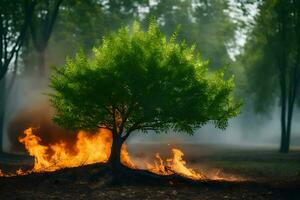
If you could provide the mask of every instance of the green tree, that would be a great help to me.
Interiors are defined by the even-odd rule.
[[[176,43],[176,33],[168,40],[160,31],[155,23],[150,24],[148,31],[144,32],[139,27],[139,23],[134,23],[132,29],[122,28],[115,33],[104,38],[101,46],[94,49],[93,57],[89,59],[82,53],[78,54],[74,60],[68,60],[64,66],[55,70],[51,77],[51,86],[55,91],[50,95],[52,103],[56,110],[54,121],[67,129],[83,129],[92,130],[98,128],[105,128],[112,132],[113,141],[111,155],[109,160],[114,170],[120,166],[120,151],[122,145],[132,132],[137,131],[143,132],[151,130],[157,132],[172,130],[192,134],[196,129],[209,122],[213,122],[219,129],[227,126],[228,119],[237,115],[240,104],[233,101],[232,92],[234,85],[232,78],[227,81],[223,79],[223,72],[208,73],[208,63],[201,60],[198,54],[195,54],[194,47],[189,47],[184,43]]]
[[[299,84],[300,46],[300,2],[292,0],[285,1],[281,0],[267,0],[259,3],[259,14],[256,19],[254,28],[250,34],[243,55],[240,59],[242,63],[246,66],[245,71],[247,77],[248,89],[253,94],[256,105],[256,111],[267,112],[269,107],[279,100],[279,104],[281,108],[281,137],[280,152],[289,152],[292,119],[295,102],[298,97]]]

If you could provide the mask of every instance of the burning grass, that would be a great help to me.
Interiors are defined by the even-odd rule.
[[[55,143],[46,145],[42,144],[42,139],[33,133],[33,128],[29,128],[24,131],[24,136],[19,137],[19,142],[24,145],[30,156],[34,156],[34,166],[32,170],[26,171],[19,170],[14,174],[9,174],[6,176],[27,174],[34,172],[45,172],[54,171],[65,168],[76,167],[96,163],[103,163],[107,162],[109,157],[112,141],[111,133],[103,129],[99,130],[97,133],[91,134],[81,131],[77,135],[77,141],[72,145],[68,144],[64,141],[60,140]],[[157,153],[156,161],[154,159],[154,164],[146,163],[148,171],[162,175],[179,174],[192,179],[201,179],[203,176],[193,170],[186,167],[186,162],[182,159],[183,153],[178,149],[173,149],[173,158],[163,161]],[[138,168],[130,158],[125,145],[123,145],[121,153],[121,160],[124,165],[131,168]],[[2,177],[7,175],[2,173]]]
[[[37,172],[49,172],[56,171],[61,169],[82,166],[97,163],[105,163],[108,161],[111,149],[112,141],[111,133],[105,129],[101,129],[97,132],[92,134],[82,131],[78,132],[76,140],[75,140],[70,143],[70,141],[59,140],[48,144],[43,143],[42,138],[35,134],[39,129],[29,128],[25,130],[23,135],[19,137],[19,142],[23,144],[30,156],[34,157],[34,165],[32,169],[24,171],[22,170],[18,170],[14,173],[7,174],[0,172],[0,176],[9,176],[24,175]],[[132,169],[145,169],[155,174],[164,176],[177,174],[190,179],[197,180],[207,179],[208,177],[201,173],[191,168],[187,167],[186,161],[183,158],[184,154],[180,149],[174,148],[172,150],[172,158],[162,159],[158,152],[152,161],[136,162],[132,160],[125,146],[123,144],[121,154],[121,162],[126,166]],[[240,180],[234,177],[224,178],[217,173],[208,178],[216,180],[224,179],[233,181]]]

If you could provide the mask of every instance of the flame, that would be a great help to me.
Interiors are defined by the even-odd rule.
[[[107,162],[109,158],[112,141],[111,132],[104,129],[100,129],[96,134],[92,134],[82,131],[78,133],[76,142],[73,148],[71,149],[67,147],[67,143],[63,141],[58,141],[57,143],[45,145],[41,144],[42,141],[41,138],[33,134],[33,129],[29,128],[24,131],[25,137],[20,137],[19,142],[23,144],[30,155],[34,157],[34,166],[32,170],[34,172],[55,171],[63,168],[76,167],[96,163],[102,163]],[[127,151],[125,145],[123,145],[121,153],[121,159],[122,163],[133,168],[134,166],[133,162],[130,159]]]
[[[97,133],[92,134],[82,131],[78,131],[76,140],[71,145],[66,141],[62,140],[49,144],[44,144],[41,138],[34,134],[33,128],[29,128],[24,131],[24,136],[19,137],[19,142],[23,144],[30,155],[34,157],[34,166],[31,170],[23,171],[21,168],[14,173],[3,173],[0,169],[0,177],[3,176],[9,177],[10,176],[23,175],[36,172],[45,172],[54,171],[65,168],[76,167],[96,163],[104,163],[108,161],[111,152],[112,138],[111,132],[105,129],[99,129]],[[186,162],[183,158],[184,154],[180,149],[172,148],[172,157],[164,160],[160,157],[159,153],[156,154],[153,163],[145,162],[146,166],[144,167],[139,166],[139,168],[144,168],[154,173],[161,175],[168,175],[177,174],[196,180],[205,179],[205,176],[186,166]],[[138,167],[131,159],[125,145],[123,145],[121,151],[121,162],[125,165],[132,168],[138,168]],[[216,174],[209,178],[216,180],[222,180],[237,181],[236,177],[225,178],[219,175],[219,169]]]
[[[105,129],[100,129],[96,134],[91,134],[81,131],[78,133],[76,142],[72,150],[70,149],[65,141],[59,141],[53,144],[43,145],[41,138],[33,134],[33,128],[29,128],[24,131],[24,137],[19,137],[19,142],[23,144],[30,155],[34,157],[34,166],[31,172],[55,171],[63,168],[76,167],[89,164],[98,163],[104,163],[108,161],[111,149],[112,139],[111,134],[112,133]],[[156,159],[154,160],[154,164],[147,163],[147,169],[152,172],[162,175],[170,175],[175,173],[194,179],[200,179],[204,177],[190,168],[186,168],[186,163],[182,158],[184,154],[178,149],[172,149],[173,157],[164,161],[163,161],[158,153],[156,155]],[[122,145],[121,158],[122,163],[131,168],[137,168],[130,158],[130,157],[125,145]],[[17,176],[25,172],[18,169]]]
[[[199,173],[195,172],[192,168],[188,168],[186,165],[186,161],[184,161],[182,157],[184,156],[183,152],[178,149],[174,148],[172,149],[173,157],[166,160],[167,161],[162,160],[162,159],[158,153],[156,154],[154,164],[146,163],[147,167],[148,170],[154,173],[162,175],[180,174],[181,175],[192,179],[197,180],[204,178],[204,176]]]

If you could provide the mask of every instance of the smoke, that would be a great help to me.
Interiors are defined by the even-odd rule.
[[[49,92],[47,80],[34,77],[22,77],[17,80],[9,98],[6,117],[6,124],[5,129],[7,133],[4,138],[4,142],[6,151],[17,153],[25,152],[23,145],[19,143],[18,139],[28,127],[34,127],[34,133],[42,139],[42,144],[52,144],[60,141],[64,141],[68,144],[67,148],[72,148],[76,141],[76,133],[62,129],[52,122],[53,109],[50,105],[46,93]],[[156,143],[171,144],[190,143],[216,145],[217,146],[223,145],[242,148],[251,147],[278,148],[280,140],[280,111],[279,107],[274,107],[272,112],[268,115],[258,115],[253,113],[251,108],[247,109],[243,109],[242,114],[235,118],[229,121],[229,127],[225,130],[216,129],[211,123],[196,131],[192,137],[183,133],[173,133],[171,130],[168,134],[140,133],[132,133],[128,142],[132,144],[143,143]],[[291,146],[295,147],[300,145],[300,134],[299,130],[300,126],[297,122],[300,118],[300,113],[297,108],[293,120],[291,140]]]
[[[65,140],[68,149],[72,149],[73,144],[75,144],[77,134],[71,131],[62,129],[52,122],[53,108],[51,107],[46,93],[49,92],[47,80],[45,78],[22,76],[17,79],[8,98],[5,116],[5,125],[4,129],[6,133],[4,136],[4,149],[9,152],[17,153],[21,153],[25,152],[25,148],[18,140],[19,137],[23,135],[24,130],[32,127],[34,134],[42,138],[42,144],[50,144]]]
[[[226,146],[232,148],[252,148],[277,149],[279,148],[281,131],[280,122],[280,107],[274,107],[269,115],[256,114],[249,110],[244,110],[241,115],[229,121],[228,127],[224,130],[216,129],[213,124],[208,124],[197,130],[192,136],[181,133],[175,133],[171,131],[167,134],[145,134],[141,133],[131,138],[130,143],[135,144],[139,143],[158,142],[172,145],[184,143],[217,146],[215,147]],[[300,146],[300,124],[296,122],[300,120],[300,114],[299,109],[296,109],[293,120],[291,138],[291,147],[295,148]]]
[[[12,94],[9,98],[6,117],[6,137],[4,138],[6,151],[17,153],[25,152],[24,146],[19,143],[18,139],[28,127],[34,128],[34,134],[42,138],[42,144],[52,144],[61,141],[65,141],[69,149],[71,150],[76,141],[77,133],[62,129],[52,122],[53,109],[50,105],[46,93],[49,92],[48,84],[44,79],[28,77],[24,77],[17,80],[13,89]],[[229,121],[229,127],[225,130],[216,129],[211,123],[196,131],[192,137],[183,133],[174,133],[171,131],[167,134],[156,134],[152,133],[146,134],[137,132],[130,135],[128,143],[135,144],[150,143],[177,144],[186,143],[207,144],[217,146],[224,145],[233,147],[246,148],[251,147],[278,148],[280,140],[280,123],[279,119],[280,113],[279,107],[274,107],[273,111],[268,115],[259,115],[255,114],[249,109],[244,109],[241,115],[236,118]],[[295,147],[300,145],[300,138],[299,125],[297,122],[300,118],[300,113],[297,108],[294,117],[291,140],[291,145]]]
[[[23,133],[27,128],[32,127],[34,135],[36,135],[42,139],[41,144],[53,144],[63,140],[67,144],[66,148],[71,150],[76,141],[77,134],[71,131],[65,130],[59,127],[52,122],[51,117],[52,110],[46,100],[40,100],[33,105],[29,105],[17,112],[16,115],[10,122],[7,129],[10,145],[10,152],[24,152],[24,146],[18,142],[18,139]]]

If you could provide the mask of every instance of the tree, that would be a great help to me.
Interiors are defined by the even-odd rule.
[[[170,35],[179,23],[181,27],[180,30],[179,39],[185,39],[188,44],[195,43],[201,52],[204,58],[210,60],[210,67],[215,68],[228,64],[233,61],[229,58],[228,47],[235,39],[235,32],[238,26],[232,19],[227,11],[230,10],[229,1],[209,0],[188,0],[184,1],[180,0],[157,0],[155,6],[149,6],[149,16],[156,16],[160,23],[162,30]]]
[[[19,1],[15,2],[7,1],[2,1],[0,9],[0,80],[2,80],[8,70],[9,65],[16,54],[20,49],[25,38],[26,32],[32,17],[32,13],[35,5],[35,1]]]
[[[238,27],[236,20],[234,22],[227,11],[231,9],[228,1],[210,0],[198,0],[194,1],[188,0],[184,1],[178,0],[158,0],[154,3],[144,0],[133,0],[129,1],[121,0],[111,0],[107,1],[101,0],[65,0],[61,7],[59,15],[52,35],[47,54],[50,58],[52,53],[54,57],[52,60],[56,60],[58,54],[60,60],[64,60],[66,53],[72,57],[78,48],[82,49],[86,52],[91,50],[94,45],[100,43],[102,36],[116,30],[122,26],[135,20],[142,23],[143,27],[147,27],[150,16],[156,16],[159,22],[159,26],[166,35],[169,37],[179,24],[181,28],[178,37],[179,40],[186,40],[187,44],[196,44],[197,51],[201,49],[201,54],[204,59],[209,59],[211,68],[216,68],[226,64],[230,64],[232,61],[229,56],[228,47],[233,44],[235,37],[235,32]],[[57,47],[62,45],[62,49]],[[66,46],[71,48],[64,48]]]
[[[5,83],[5,77],[9,69],[11,63],[13,59],[18,60],[18,53],[20,50],[25,39],[26,33],[29,25],[31,21],[33,10],[36,2],[28,0],[21,0],[11,1],[5,0],[0,2],[0,151],[2,151],[2,136],[4,119],[5,107],[6,103],[7,87]]]
[[[103,7],[105,7],[97,0],[69,0],[64,2],[61,7],[60,11],[59,16],[55,25],[56,28],[53,31],[51,39],[49,42],[49,47],[48,56],[52,56],[55,60],[59,60],[64,62],[66,55],[73,56],[76,54],[76,49],[81,49],[86,52],[90,51],[95,44],[102,38],[103,34],[107,31],[108,27],[104,22],[106,11]],[[66,46],[71,48],[62,48]],[[57,46],[63,47],[58,49]],[[113,24],[115,22],[109,22]]]
[[[279,99],[281,110],[281,137],[280,152],[289,152],[292,119],[295,102],[298,97],[299,83],[300,45],[300,41],[299,37],[300,31],[300,2],[292,0],[284,1],[267,0],[260,3],[260,13],[256,19],[255,26],[249,37],[242,60],[246,68],[246,72],[248,79],[249,87],[249,91],[254,94],[254,98],[256,105],[257,111],[267,111],[270,106]]]
[[[45,0],[39,2],[36,7],[33,19],[31,24],[30,22],[30,27],[33,43],[36,50],[38,54],[38,70],[40,75],[44,75],[45,73],[45,51],[48,45],[48,42],[52,33],[54,25],[58,15],[59,9],[60,6],[63,1],[64,0],[57,0],[53,1]]]
[[[197,129],[208,122],[212,122],[219,128],[226,128],[228,119],[237,115],[240,104],[233,101],[232,92],[234,87],[233,78],[224,81],[222,71],[211,73],[207,71],[208,63],[201,60],[198,54],[194,52],[194,47],[189,47],[184,43],[176,43],[176,33],[168,40],[159,30],[156,23],[152,22],[146,32],[141,30],[138,23],[134,23],[132,29],[122,28],[115,33],[104,38],[101,46],[94,49],[93,57],[89,60],[83,53],[79,53],[74,60],[68,59],[64,66],[55,70],[50,79],[54,92],[50,94],[52,104],[56,110],[54,121],[64,128],[71,129],[80,129],[91,130],[99,128],[107,129],[112,132],[113,143],[109,161],[114,170],[121,166],[120,155],[121,146],[130,135],[135,131],[145,132],[150,130],[158,133],[162,131],[172,130],[191,134]]]

